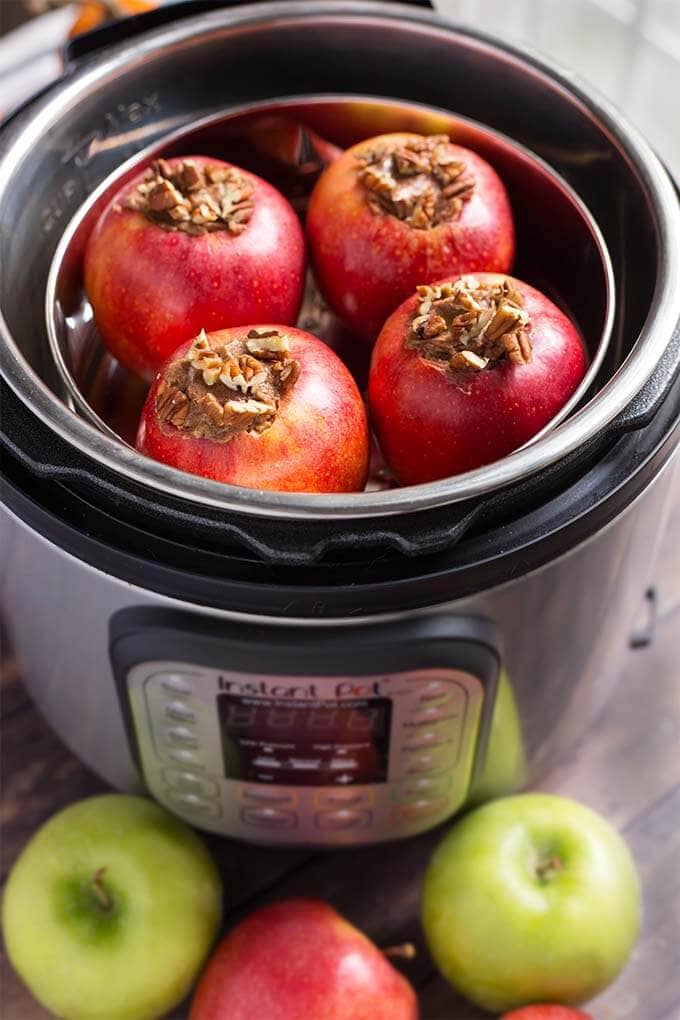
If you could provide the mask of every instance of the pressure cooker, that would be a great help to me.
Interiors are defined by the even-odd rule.
[[[648,640],[653,620],[653,565],[673,493],[680,399],[680,205],[672,181],[646,142],[605,100],[558,68],[497,38],[448,23],[427,8],[360,0],[286,1],[235,6],[198,2],[167,8],[85,37],[67,53],[64,76],[14,115],[0,132],[0,334],[2,485],[0,569],[3,623],[26,684],[47,721],[85,763],[120,790],[143,790],[197,827],[246,840],[278,844],[347,845],[402,838],[441,823],[471,801],[537,781],[616,695],[617,673],[630,645]],[[477,139],[508,184],[533,281],[553,265],[581,327],[609,337],[579,402],[532,443],[494,464],[429,484],[340,495],[285,494],[223,485],[147,460],[127,441],[110,396],[136,385],[90,350],[94,326],[82,293],[81,260],[87,232],[113,185],[159,152],[228,146],[228,125],[277,110],[345,145],[403,117],[449,118],[459,138]],[[321,110],[344,109],[334,129]],[[502,163],[509,144],[520,161]]]

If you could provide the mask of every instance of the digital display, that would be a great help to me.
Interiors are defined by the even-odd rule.
[[[258,735],[265,737],[285,737],[293,739],[331,739],[340,741],[381,736],[385,733],[387,712],[385,706],[371,707],[334,707],[279,706],[235,700],[228,704],[223,715],[223,725],[232,734],[246,733],[251,736]]]
[[[384,698],[338,701],[297,701],[259,698],[230,694],[219,694],[218,701],[226,775],[230,777],[292,785],[323,785],[382,782],[386,780],[391,710],[391,700]]]

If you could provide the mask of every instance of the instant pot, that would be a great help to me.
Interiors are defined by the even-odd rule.
[[[647,635],[636,630],[642,608],[653,617],[653,563],[672,496],[680,401],[680,205],[668,174],[642,139],[605,101],[543,61],[498,40],[447,23],[428,10],[397,4],[313,0],[237,6],[179,5],[88,36],[73,49],[63,78],[11,118],[0,134],[0,366],[2,377],[2,610],[8,636],[32,696],[57,733],[90,767],[120,789],[146,791],[197,827],[256,842],[316,845],[359,844],[403,837],[436,825],[472,800],[534,781],[580,736],[614,691],[621,658]],[[548,263],[552,244],[581,322],[595,307],[610,317],[611,340],[588,392],[565,420],[501,462],[432,484],[347,495],[311,496],[232,488],[146,460],[93,408],[95,387],[81,364],[77,394],[67,386],[47,330],[57,300],[72,336],[93,328],[77,292],[84,231],[109,191],[111,175],[130,172],[147,153],[248,110],[309,106],[351,104],[355,132],[379,133],[384,110],[451,111],[465,131],[478,123],[544,161],[596,223],[612,284],[607,306],[602,275],[530,188],[517,216],[520,236],[540,238]]]

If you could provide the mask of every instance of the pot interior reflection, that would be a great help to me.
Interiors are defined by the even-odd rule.
[[[93,224],[113,193],[153,157],[203,153],[238,164],[268,179],[285,194],[303,218],[309,193],[323,168],[338,150],[370,136],[396,130],[448,134],[453,141],[479,152],[498,172],[510,193],[517,233],[517,256],[513,273],[546,293],[576,322],[589,352],[590,368],[583,382],[565,408],[532,442],[556,425],[598,387],[598,378],[607,378],[612,368],[606,355],[613,313],[613,278],[606,246],[590,214],[567,184],[544,163],[503,136],[469,119],[411,104],[345,97],[281,101],[230,114],[214,115],[134,157],[106,181],[72,221],[55,254],[47,287],[47,323],[52,351],[73,409],[131,446],[147,387],[109,354],[99,335],[82,282],[82,255]],[[327,341],[350,367],[362,389],[366,383],[371,348],[353,338],[323,302],[310,272],[298,325]],[[392,485],[383,465],[376,456],[369,489]]]

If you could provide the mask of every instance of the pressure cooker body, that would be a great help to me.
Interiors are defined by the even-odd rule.
[[[448,25],[430,13],[393,4],[355,3],[251,5],[172,20],[169,10],[140,22],[144,32],[94,51],[3,129],[0,179],[3,442],[3,615],[27,685],[44,714],[69,746],[108,781],[123,789],[144,789],[198,827],[255,841],[316,846],[398,839],[438,824],[468,802],[534,781],[579,738],[610,695],[651,570],[674,485],[680,393],[680,207],[665,170],[636,133],[605,104],[547,66],[502,43]],[[50,355],[46,322],[38,309],[59,244],[84,201],[138,151],[240,111],[282,101],[364,104],[364,116],[380,117],[389,104],[442,106],[518,141],[565,178],[593,216],[610,257],[615,304],[611,342],[590,393],[573,415],[535,443],[488,468],[429,485],[348,496],[308,497],[225,487],[148,461],[77,412]],[[75,265],[82,254],[75,242],[66,252]],[[578,280],[578,254],[567,270]]]

